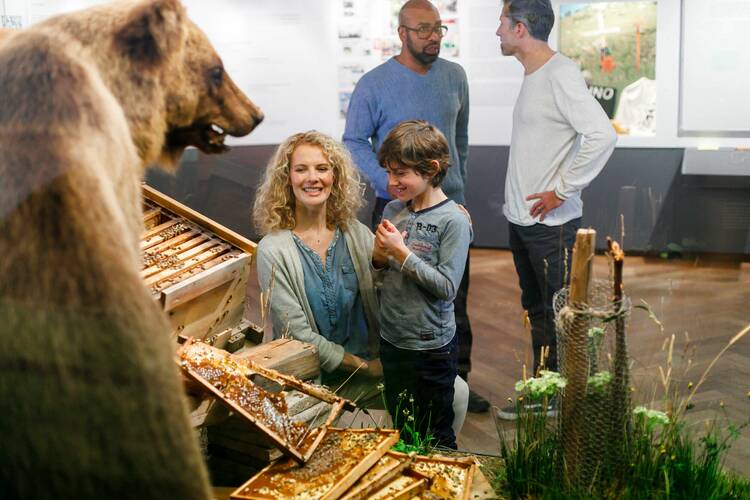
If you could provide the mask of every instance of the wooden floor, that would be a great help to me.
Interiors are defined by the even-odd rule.
[[[688,383],[697,383],[712,360],[737,333],[750,323],[750,264],[713,263],[702,261],[669,261],[639,257],[626,257],[624,277],[625,289],[634,304],[648,303],[664,327],[663,332],[644,310],[633,309],[628,330],[628,344],[633,363],[631,375],[635,389],[634,400],[635,404],[649,404],[662,398],[664,391],[660,383],[659,365],[666,369],[667,355],[665,346],[674,333],[673,382],[686,395]],[[530,365],[530,340],[528,330],[523,327],[520,291],[510,251],[473,249],[471,256],[471,279],[469,311],[474,337],[470,386],[498,406],[504,406],[508,397],[514,395],[513,386],[521,376],[523,363]],[[695,407],[687,413],[695,431],[701,431],[705,421],[714,419],[724,428],[731,422],[738,424],[750,417],[750,333],[729,349],[715,365],[694,398]],[[490,413],[469,414],[459,438],[459,448],[482,453],[499,454],[497,432]],[[745,429],[728,454],[727,468],[750,477],[750,429]],[[607,278],[608,266],[604,255],[595,258],[595,277]],[[257,290],[251,289],[249,317],[256,318]]]

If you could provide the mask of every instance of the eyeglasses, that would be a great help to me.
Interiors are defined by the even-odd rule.
[[[422,25],[417,28],[413,28],[403,25],[401,25],[404,29],[416,32],[418,38],[424,40],[428,39],[433,33],[437,34],[440,38],[444,37],[447,33],[448,27],[444,25],[438,25],[432,26],[426,25]]]

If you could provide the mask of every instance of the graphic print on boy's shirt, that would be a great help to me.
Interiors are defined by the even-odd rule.
[[[440,245],[440,233],[437,225],[430,223],[424,223],[420,221],[414,221],[413,219],[407,223],[406,230],[405,245],[421,259],[428,263],[433,264],[437,263],[437,255],[433,255],[433,250]]]

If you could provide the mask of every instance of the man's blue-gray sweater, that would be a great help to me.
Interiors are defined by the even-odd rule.
[[[390,130],[399,123],[406,120],[421,119],[433,124],[446,136],[450,149],[452,166],[441,186],[446,195],[455,202],[465,205],[464,192],[468,146],[469,92],[465,71],[460,65],[438,58],[425,75],[418,74],[392,58],[364,75],[357,84],[349,105],[343,141],[351,153],[357,166],[373,187],[378,197],[389,199],[386,171],[378,164],[376,154]]]

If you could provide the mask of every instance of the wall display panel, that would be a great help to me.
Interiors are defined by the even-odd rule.
[[[750,93],[747,89],[750,81],[750,53],[747,49],[748,29],[750,22],[750,3],[746,0],[713,0],[709,2],[682,0],[681,52],[680,135],[720,135],[750,137]]]
[[[510,143],[513,108],[522,84],[524,71],[522,65],[513,57],[506,57],[501,54],[499,39],[496,35],[502,6],[501,2],[486,0],[466,0],[461,2],[459,11],[462,18],[462,44],[465,48],[460,61],[467,73],[470,90],[470,104],[469,140],[471,145],[506,145]],[[470,157],[470,168],[473,161]]]
[[[686,78],[700,86],[708,76],[703,69],[681,77],[681,59],[691,66],[692,55],[682,51],[681,44],[682,7],[684,2],[692,8],[709,8],[715,16],[719,13],[716,5],[728,2],[750,7],[748,0],[720,0],[716,3],[687,0],[657,0],[656,4],[655,63],[657,118],[654,134],[649,136],[619,135],[617,148],[683,148],[687,147],[710,148],[750,148],[750,137],[731,136],[701,127],[701,131],[688,135],[682,133],[680,121],[681,96],[679,91],[687,85]],[[589,5],[623,3],[638,3],[645,0],[551,0],[558,19],[550,38],[551,46],[556,49],[561,36],[560,28],[565,20],[561,15],[564,7],[585,4]],[[711,50],[719,46],[717,28],[707,29],[705,22],[702,28],[704,33],[699,37],[704,48]],[[717,94],[696,93],[696,100],[707,107],[712,106]],[[739,113],[742,104],[738,101],[734,108],[721,111],[727,115],[747,114]],[[702,122],[703,111],[694,114],[697,122]],[[733,45],[739,49],[745,44],[736,41]],[[746,96],[740,96],[744,99],[750,99]],[[750,80],[746,75],[744,81]]]
[[[397,32],[399,26],[398,16],[403,0],[343,0],[337,2],[338,70],[339,118],[345,119],[351,94],[359,79],[368,71],[399,53],[400,49],[400,42]],[[435,3],[441,14],[441,21],[448,29],[441,42],[441,56],[456,61],[460,54],[460,36],[457,0],[447,1],[439,0]]]
[[[560,32],[560,52],[578,62],[591,93],[602,106],[620,135],[654,136],[656,132],[657,89],[656,74],[656,50],[657,6],[655,0],[647,1],[580,3],[561,5],[559,18]]]
[[[26,14],[26,0],[3,0],[0,6],[0,28],[7,29],[20,29],[24,24],[24,18]]]

